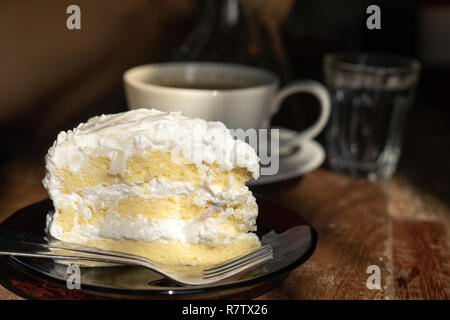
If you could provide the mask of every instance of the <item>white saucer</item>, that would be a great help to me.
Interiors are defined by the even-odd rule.
[[[325,152],[322,146],[317,142],[313,140],[305,140],[298,144],[299,149],[291,154],[280,157],[278,174],[272,175],[262,175],[256,180],[250,180],[248,183],[249,186],[261,185],[271,183],[287,180],[299,176],[303,175],[318,168],[325,161]],[[283,142],[289,139],[297,133],[295,131],[285,128],[280,128],[280,147],[282,146]]]

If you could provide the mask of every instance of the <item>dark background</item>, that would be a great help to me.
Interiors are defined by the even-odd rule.
[[[120,76],[129,67],[145,63],[183,59],[175,53],[202,21],[210,1],[181,0],[161,1],[142,0],[116,1],[25,1],[0,1],[0,151],[0,167],[5,167],[17,158],[25,159],[31,163],[44,163],[44,155],[60,130],[67,130],[94,115],[127,110]],[[280,1],[266,0],[267,5],[275,5],[275,8],[286,7],[286,13],[276,26],[284,49],[285,59],[282,67],[266,62],[271,59],[263,59],[250,63],[277,72],[285,83],[295,79],[310,78],[322,81],[322,60],[325,53],[338,51],[395,52],[418,58],[423,65],[416,101],[410,112],[405,132],[405,142],[399,170],[450,204],[450,100],[448,96],[450,73],[450,3],[446,1],[370,1],[360,0]],[[315,100],[307,96],[294,96],[285,103],[272,123],[299,130],[313,120],[316,115]],[[66,9],[69,4],[78,4],[82,12],[82,30],[70,31],[65,27]],[[216,34],[220,44],[232,49],[247,42],[246,33],[233,31]],[[367,30],[366,25],[366,7],[376,3],[381,9],[381,30]],[[265,21],[277,21],[268,10]],[[271,52],[263,50],[259,55],[270,56]],[[238,57],[235,62],[246,63]]]

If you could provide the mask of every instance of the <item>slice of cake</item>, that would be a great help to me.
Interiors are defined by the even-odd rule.
[[[251,231],[256,231],[257,203],[245,184],[251,177],[259,178],[259,160],[253,148],[244,142],[233,138],[224,124],[186,117],[177,112],[167,113],[152,109],[140,109],[121,113],[94,117],[72,130],[60,133],[46,156],[46,174],[43,183],[53,201],[55,211],[48,219],[48,232],[56,239],[144,256],[150,259],[168,264],[209,265],[218,263],[251,251],[260,246],[259,238]]]

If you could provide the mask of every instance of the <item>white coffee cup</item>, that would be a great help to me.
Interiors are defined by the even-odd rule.
[[[269,127],[271,117],[276,114],[283,100],[291,94],[304,92],[312,94],[319,100],[321,111],[317,120],[308,128],[300,132],[291,141],[297,142],[303,139],[313,139],[322,131],[328,120],[330,112],[330,99],[327,89],[318,82],[310,80],[296,81],[279,90],[279,80],[276,75],[265,70],[236,64],[201,62],[175,62],[143,65],[132,68],[126,71],[123,77],[127,102],[130,109],[144,108],[153,108],[165,111],[181,111],[183,115],[201,118],[212,121],[222,121],[228,128],[257,129]]]

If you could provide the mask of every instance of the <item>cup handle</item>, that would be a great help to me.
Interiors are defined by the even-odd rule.
[[[310,80],[304,80],[300,81],[297,81],[287,85],[278,92],[273,103],[273,114],[275,114],[279,109],[284,99],[295,93],[308,93],[313,95],[320,101],[321,112],[319,118],[308,128],[298,133],[288,144],[289,145],[300,142],[302,140],[315,138],[324,128],[328,121],[330,114],[331,103],[330,102],[330,97],[327,89],[323,85],[318,82]]]

